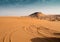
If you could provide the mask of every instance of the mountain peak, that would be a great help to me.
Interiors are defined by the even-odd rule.
[[[30,15],[28,16],[35,17],[46,16],[41,12],[36,12]]]
[[[35,18],[33,17],[35,17],[39,19],[47,20],[52,21],[60,21],[60,15],[45,15],[41,12],[36,12],[28,16]]]

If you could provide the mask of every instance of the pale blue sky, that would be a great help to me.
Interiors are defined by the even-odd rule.
[[[30,15],[31,13],[38,12],[42,12],[49,15],[50,14],[60,14],[60,0],[0,0],[0,16],[19,16]]]

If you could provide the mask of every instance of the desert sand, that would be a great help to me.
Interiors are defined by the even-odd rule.
[[[40,19],[35,17],[36,15],[32,14],[35,16],[33,17],[30,16],[32,15],[28,16],[17,17],[13,17],[9,16],[10,17],[7,16],[3,17],[5,16],[0,16],[0,42],[60,42],[59,39],[60,41],[60,21],[54,21],[56,20],[52,21],[48,20],[52,18],[44,19],[46,18],[42,19],[44,18]],[[42,17],[46,15],[43,15],[41,14]],[[39,16],[37,16],[37,17],[38,17]]]

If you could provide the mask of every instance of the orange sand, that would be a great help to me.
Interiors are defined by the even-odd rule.
[[[60,35],[56,34],[56,35],[53,33],[60,33],[60,21],[54,21],[42,20],[34,18],[28,17],[29,16],[25,17],[0,17],[0,42],[32,42],[31,39],[34,38],[38,37],[41,38],[50,38],[55,37],[56,38],[60,38]],[[42,42],[42,41],[41,40],[41,42]]]

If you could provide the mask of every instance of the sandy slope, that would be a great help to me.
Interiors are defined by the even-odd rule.
[[[0,42],[39,42],[41,41],[30,41],[34,38],[38,38],[36,37],[43,38],[50,38],[55,37],[56,38],[60,38],[60,21],[54,21],[42,20],[34,18],[28,17],[0,17]],[[44,39],[44,41],[42,38],[43,41],[40,42],[44,42],[46,41],[46,42],[48,41]],[[58,42],[59,42],[59,41],[58,40]]]

